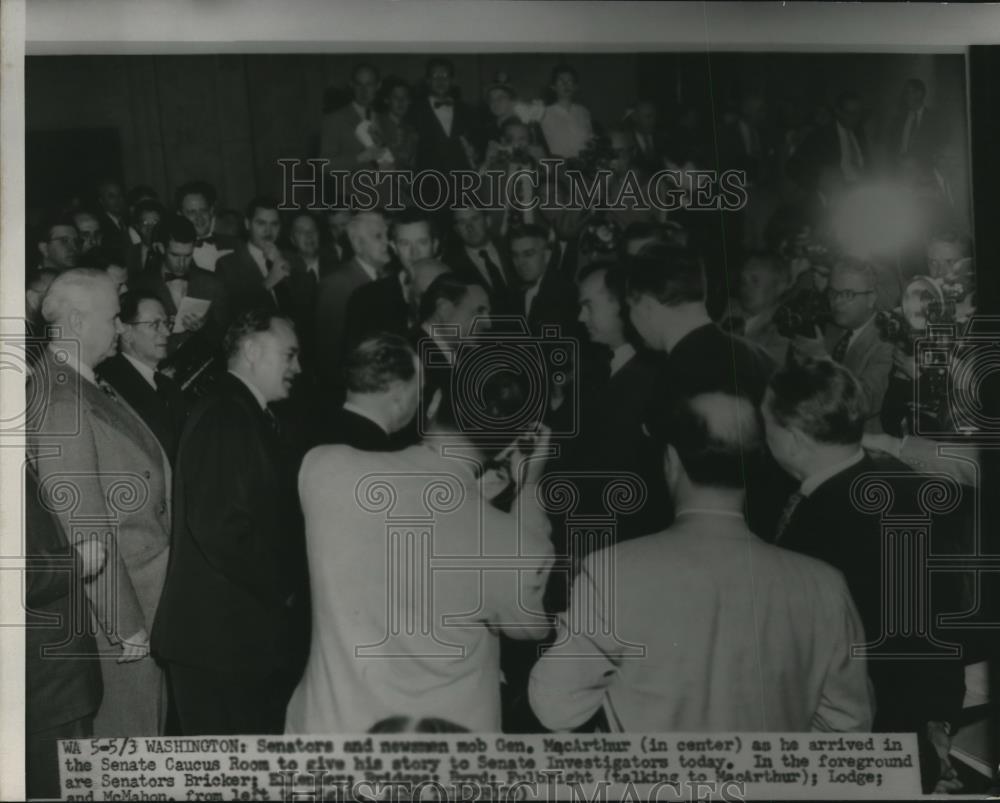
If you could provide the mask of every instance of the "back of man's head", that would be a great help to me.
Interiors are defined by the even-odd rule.
[[[796,428],[820,444],[841,446],[860,444],[863,435],[866,413],[863,397],[857,380],[847,369],[831,360],[790,361],[771,378],[764,403],[769,414],[780,427],[787,429]]]
[[[87,268],[75,268],[63,272],[56,276],[42,300],[41,314],[46,323],[60,325],[68,322],[70,313],[74,311],[83,312],[89,311],[94,301],[101,292],[118,295],[113,283],[103,270]]]
[[[166,249],[171,241],[181,244],[194,243],[197,237],[194,225],[186,218],[180,215],[171,215],[162,219],[155,228],[153,236],[153,242],[158,243]]]
[[[416,372],[416,353],[406,340],[396,335],[384,333],[363,340],[347,356],[344,368],[344,376],[347,393],[353,395],[368,395],[388,392],[395,383],[409,383],[414,379]]]
[[[678,399],[671,407],[669,419],[659,436],[666,445],[672,446],[689,481],[693,486],[742,491],[745,487],[746,478],[763,449],[762,428],[757,411],[751,401],[744,397],[722,392],[708,392]]]
[[[427,323],[432,320],[441,301],[447,301],[454,305],[458,305],[465,297],[471,287],[478,283],[450,272],[441,272],[427,287],[421,296],[418,316],[421,323]]]
[[[706,293],[705,273],[699,255],[693,250],[660,243],[650,243],[628,260],[628,294],[631,299],[646,295],[651,296],[661,304],[668,306],[705,302]]]

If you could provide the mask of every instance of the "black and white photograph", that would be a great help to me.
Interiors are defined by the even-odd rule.
[[[3,638],[0,684],[4,729],[0,798],[331,800],[899,799],[1000,796],[1000,545],[996,536],[1000,228],[1000,8],[959,4],[492,2],[31,2],[4,6],[19,49],[3,74],[2,528]]]

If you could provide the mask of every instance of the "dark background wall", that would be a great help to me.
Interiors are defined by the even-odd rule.
[[[75,192],[105,173],[120,174],[128,184],[148,183],[164,196],[182,182],[198,176],[218,186],[221,205],[239,207],[256,192],[280,193],[282,172],[276,160],[314,156],[326,88],[347,85],[352,66],[362,60],[374,61],[384,72],[418,82],[427,54],[328,55],[33,56],[26,59],[27,184],[29,209],[51,202],[55,193]],[[952,123],[958,158],[949,177],[961,199],[969,195],[964,55],[932,55],[825,53],[690,53],[571,54],[567,57],[581,75],[580,99],[599,121],[617,121],[640,93],[660,101],[668,109],[679,101],[719,111],[748,88],[762,91],[772,104],[786,102],[810,105],[831,101],[845,88],[858,90],[869,111],[869,136],[877,146],[906,76],[920,77],[928,84],[930,105],[946,112]],[[523,98],[539,97],[553,66],[564,58],[558,54],[509,54],[453,55],[463,99],[476,103],[499,70],[505,71]]]

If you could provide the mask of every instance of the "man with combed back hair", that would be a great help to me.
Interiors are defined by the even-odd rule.
[[[676,509],[675,522],[666,530],[612,546],[588,556],[574,584],[568,611],[559,617],[556,642],[531,671],[530,702],[541,723],[553,730],[572,730],[602,710],[612,731],[639,733],[687,731],[866,731],[873,715],[863,660],[852,659],[849,648],[863,636],[860,620],[842,576],[824,563],[769,545],[748,529],[744,514],[744,460],[762,448],[761,426],[752,402],[719,390],[680,398],[649,426],[661,450],[666,481]]]

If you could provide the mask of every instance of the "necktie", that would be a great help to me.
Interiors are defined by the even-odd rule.
[[[267,422],[271,430],[276,436],[280,435],[280,425],[276,416],[272,410],[268,407],[265,407],[263,411],[267,420]]]
[[[169,400],[169,387],[170,379],[163,373],[157,370],[154,374],[154,384],[158,396],[165,402]]]
[[[801,492],[797,491],[790,496],[784,507],[777,523],[774,542],[777,543],[782,539],[788,527],[797,508],[805,497]]]
[[[483,262],[489,276],[489,280],[493,290],[495,291],[503,289],[506,285],[502,272],[499,267],[491,258],[487,249],[480,249],[479,255]]]
[[[831,354],[832,361],[839,363],[843,363],[845,357],[850,343],[853,331],[848,329],[838,340],[835,345]]]

